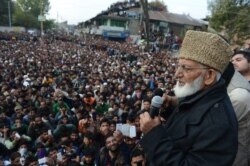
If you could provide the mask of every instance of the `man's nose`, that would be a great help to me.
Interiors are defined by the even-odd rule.
[[[182,75],[184,73],[182,73],[180,68],[177,68],[175,72],[174,79],[179,79]]]

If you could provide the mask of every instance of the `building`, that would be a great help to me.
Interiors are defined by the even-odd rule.
[[[145,24],[143,18],[143,11],[139,2],[133,1],[128,2],[118,2],[110,6],[107,10],[102,12],[95,17],[79,25],[83,28],[82,32],[101,35],[107,38],[114,38],[125,39],[129,36],[138,36],[142,35],[145,28]],[[175,35],[182,37],[184,36],[185,32],[189,29],[199,30],[203,30],[207,28],[207,23],[201,20],[198,20],[191,17],[189,15],[172,13],[157,9],[149,10],[150,30],[151,34],[156,34],[166,35],[168,32],[173,31]],[[151,38],[154,40],[154,37]]]

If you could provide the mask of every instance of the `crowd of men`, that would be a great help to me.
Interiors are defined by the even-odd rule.
[[[137,111],[142,109],[143,101],[149,105],[156,89],[162,89],[163,92],[170,93],[175,83],[173,77],[177,57],[170,56],[165,52],[154,53],[142,52],[139,47],[130,44],[105,40],[100,37],[90,36],[83,38],[61,35],[45,35],[41,41],[25,33],[21,34],[15,33],[1,33],[0,50],[0,73],[1,91],[0,95],[1,121],[0,126],[1,160],[7,162],[18,162],[21,157],[27,166],[33,161],[47,157],[53,164],[66,165],[73,162],[92,165],[96,161],[101,162],[101,165],[107,165],[107,158],[103,159],[97,152],[106,144],[103,155],[107,155],[106,150],[114,151],[119,147],[119,154],[127,159],[123,162],[129,164],[132,160],[132,151],[141,135],[139,129]],[[135,138],[123,137],[121,133],[113,133],[117,123],[128,123],[137,127],[137,134]],[[134,151],[134,155],[145,156],[139,148]],[[112,143],[114,138],[120,138],[119,146]],[[109,138],[111,140],[110,147],[107,142]],[[109,137],[106,141],[104,135]]]
[[[200,142],[194,142],[193,136],[186,141],[182,141],[180,145],[190,144],[190,149],[182,149],[180,154],[176,149],[176,145],[167,143],[172,149],[159,149],[159,142],[166,141],[163,128],[156,127],[160,124],[167,124],[171,115],[181,119],[184,107],[179,110],[172,115],[175,106],[179,102],[180,106],[184,100],[177,101],[173,91],[175,85],[181,86],[179,90],[174,91],[182,98],[193,94],[183,95],[181,88],[183,82],[176,84],[175,76],[179,78],[189,70],[198,69],[208,69],[207,73],[200,72],[208,80],[203,87],[213,87],[216,82],[207,83],[211,77],[216,78],[222,74],[229,61],[221,62],[225,66],[214,66],[202,61],[207,66],[189,68],[184,65],[178,65],[178,59],[166,50],[162,50],[155,52],[144,52],[137,45],[121,42],[106,40],[99,36],[91,36],[79,37],[60,34],[46,35],[42,38],[37,38],[25,33],[0,33],[0,142],[0,165],[66,165],[109,166],[132,165],[132,166],[162,164],[166,163],[176,165],[187,162],[208,164],[207,158],[213,157],[209,152],[225,152],[228,148],[221,146],[221,151],[217,151],[217,145],[213,143],[214,149],[206,149],[206,143],[202,147],[204,151],[200,152],[198,146]],[[222,119],[225,115],[231,118],[225,119],[225,123],[218,123],[222,125],[233,123],[231,127],[225,129],[220,138],[227,136],[233,143],[224,144],[230,146],[235,144],[237,135],[232,113],[223,114],[221,110]],[[146,119],[150,119],[144,111],[150,112],[154,96],[160,96],[165,100],[163,104],[159,100],[153,101],[162,108],[158,110],[161,118],[152,120],[149,125]],[[242,61],[236,55],[246,59],[245,65],[249,65],[249,53],[243,49],[234,54],[233,63],[236,69],[240,68],[237,62]],[[127,124],[135,127],[135,136],[131,137],[116,129],[118,124]],[[223,156],[225,163],[233,163],[237,150],[233,149],[228,156]],[[240,115],[236,113],[238,121],[245,120],[245,114],[250,111],[248,106]],[[200,58],[188,57],[183,52],[182,57],[200,62]],[[232,78],[229,73],[224,79],[229,83]],[[245,66],[243,75],[250,72],[249,67]],[[176,162],[168,158],[176,153]],[[191,126],[196,124],[186,124],[190,119],[186,118],[183,122],[186,125]],[[167,156],[168,162],[160,157],[163,153]],[[175,130],[175,126],[170,129],[170,137]],[[191,153],[197,155],[199,159],[193,157],[189,158]],[[216,120],[212,123],[217,123],[215,116],[211,112],[211,117]],[[178,127],[179,121],[171,123]],[[149,130],[158,131],[156,135]],[[214,127],[208,134],[213,134]],[[223,82],[217,80],[222,87]],[[212,98],[206,98],[205,103]],[[181,146],[181,148],[189,148],[188,146]],[[184,155],[184,150],[190,155]],[[184,128],[180,127],[180,134]],[[176,119],[171,117],[170,122]],[[201,128],[200,132],[207,129]],[[217,76],[212,74],[218,72]],[[217,160],[210,163],[217,163]],[[179,62],[189,62],[181,60]],[[209,120],[205,120],[207,125]],[[211,138],[218,139],[216,136]],[[224,142],[221,138],[220,143]],[[148,132],[151,137],[147,136]],[[200,138],[201,141],[205,136]],[[153,155],[154,151],[157,156]],[[229,102],[225,99],[225,103]]]

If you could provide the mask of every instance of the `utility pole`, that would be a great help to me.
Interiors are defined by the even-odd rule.
[[[41,1],[40,6],[41,7],[40,12],[40,16],[43,17],[43,4],[43,0],[39,0]],[[43,18],[41,20],[41,38],[43,35]]]
[[[141,4],[143,8],[143,10],[146,26],[146,35],[147,37],[146,36],[147,42],[147,49],[149,49],[149,20],[148,5],[148,0],[140,0]]]
[[[10,7],[11,3],[11,0],[8,0],[8,11],[9,25],[10,29],[12,27],[11,18],[11,5]]]

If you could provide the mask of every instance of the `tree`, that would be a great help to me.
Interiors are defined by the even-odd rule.
[[[209,20],[211,27],[220,32],[222,31],[226,33],[228,35],[229,41],[234,44],[242,44],[241,42],[245,39],[250,37],[250,0],[212,0],[207,4],[209,5],[209,9],[211,12],[211,17]]]
[[[10,0],[0,0],[0,25],[6,26],[9,25],[9,21],[8,8],[8,1]],[[10,12],[11,16],[12,16],[14,10],[13,9],[13,3],[14,2],[10,1],[10,10],[11,14]]]
[[[152,1],[148,3],[149,7],[149,8],[153,9],[157,9],[161,11],[166,11],[167,13],[168,9],[167,11],[167,6],[163,1],[155,0],[156,1]]]
[[[14,24],[17,25],[23,26],[27,28],[38,28],[40,27],[40,23],[38,20],[38,16],[40,15],[44,15],[48,14],[50,8],[50,4],[49,0],[16,0],[15,7],[14,20]],[[52,20],[48,20],[50,23],[46,24],[48,25],[51,25],[51,21]]]

